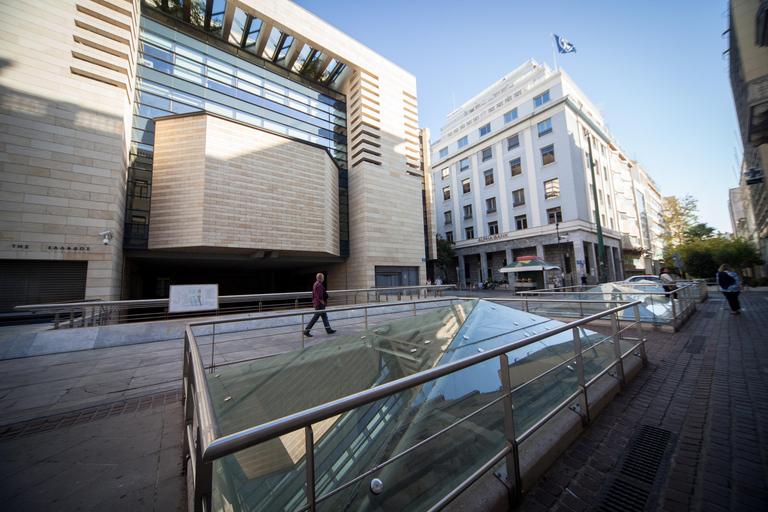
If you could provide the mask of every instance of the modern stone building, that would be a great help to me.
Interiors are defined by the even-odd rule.
[[[762,254],[762,259],[768,262],[768,190],[766,186],[766,166],[768,162],[768,2],[757,0],[730,0],[729,48],[730,76],[744,152],[738,198],[743,206],[735,208],[740,212],[732,215],[737,217],[733,223],[734,233],[740,234],[755,244]],[[732,207],[737,198],[731,193],[730,198]],[[765,275],[765,265],[761,271]]]
[[[326,272],[330,289],[424,283],[430,236],[426,214],[415,77],[288,0],[211,0],[195,2],[168,0],[31,0],[3,3],[0,19],[0,278],[0,313],[17,304],[73,300],[165,297],[171,284],[218,283],[220,295],[307,290],[317,272]]]
[[[625,218],[632,210],[625,199],[634,199],[631,175],[632,164],[605,127],[600,113],[564,71],[529,60],[448,115],[439,140],[433,143],[432,166],[433,190],[438,234],[454,242],[458,260],[458,274],[448,276],[449,280],[471,283],[488,279],[502,280],[499,269],[521,256],[537,256],[562,267],[566,275],[565,284],[578,283],[584,274],[594,283],[600,272],[596,215],[598,211],[604,241],[606,278],[613,280],[624,278],[622,251],[622,233],[630,233]],[[597,207],[594,198],[587,140],[591,140]]]

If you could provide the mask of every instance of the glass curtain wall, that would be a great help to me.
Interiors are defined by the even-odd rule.
[[[151,190],[151,170],[154,140],[154,118],[167,115],[206,111],[258,127],[262,129],[326,148],[339,168],[341,256],[349,255],[347,181],[346,104],[341,95],[333,97],[279,75],[143,16],[141,21],[136,94],[131,138],[132,150],[129,178],[125,246],[129,248],[146,248],[149,219],[149,201]]]

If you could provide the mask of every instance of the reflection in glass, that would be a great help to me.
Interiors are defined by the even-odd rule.
[[[499,368],[500,358],[492,359],[313,425],[317,497],[351,481],[362,473],[410,449],[416,448],[367,478],[321,502],[319,511],[355,510],[426,510],[499,452],[505,445],[503,402],[493,402],[502,396],[500,371],[510,372],[517,433],[523,432],[577,390],[571,330],[509,352],[509,369]],[[304,349],[222,370],[208,379],[222,435],[228,435],[510,343],[560,327],[563,323],[488,302],[470,301]],[[304,430],[299,430],[224,458],[214,463],[214,510],[225,510],[233,503],[252,511],[294,510],[306,505],[306,480]],[[611,347],[600,335],[580,328],[586,375],[595,375],[613,361]],[[373,496],[366,488],[374,476],[384,481],[384,492]],[[464,418],[457,426],[423,446],[418,444]]]

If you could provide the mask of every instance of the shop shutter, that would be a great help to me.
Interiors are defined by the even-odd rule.
[[[11,313],[16,305],[61,303],[84,300],[85,296],[87,269],[87,261],[13,260],[0,260],[0,313]]]

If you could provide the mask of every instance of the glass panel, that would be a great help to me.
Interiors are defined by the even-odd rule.
[[[246,39],[245,48],[251,47],[255,45],[261,28],[263,23],[263,21],[257,18],[254,18],[251,23],[251,29]]]
[[[499,401],[426,445],[416,447],[420,442],[501,397],[499,358],[494,358],[461,371],[314,424],[317,493],[319,497],[410,448],[414,450],[373,475],[320,503],[319,510],[424,510],[439,500],[502,449],[505,443],[503,403]],[[231,434],[432,368],[558,327],[562,323],[492,303],[471,301],[282,355],[223,370],[207,377],[222,435]],[[243,451],[214,463],[214,510],[225,510],[232,502],[252,511],[291,510],[305,505],[306,486],[304,432],[300,430]],[[567,367],[573,355],[572,330],[509,352],[516,426],[519,435],[577,390],[576,373]],[[594,375],[612,361],[611,343],[596,345],[604,336],[581,329],[582,344],[591,352],[584,355],[587,375]],[[370,480],[376,476],[386,483],[380,496],[367,491]],[[542,377],[541,373],[563,365]]]
[[[282,35],[281,31],[275,27],[273,27],[264,51],[264,54],[267,59],[272,60],[276,52],[278,43]]]

